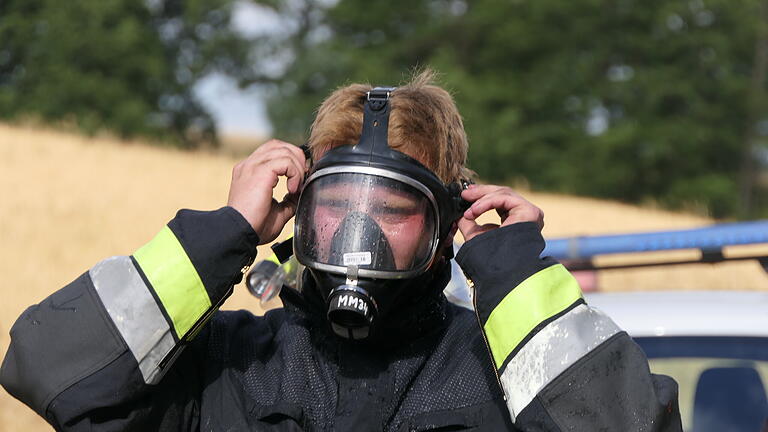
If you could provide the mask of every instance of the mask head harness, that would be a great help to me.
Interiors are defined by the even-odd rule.
[[[459,196],[469,181],[445,184],[419,161],[388,146],[388,123],[391,106],[389,98],[395,87],[377,87],[366,94],[362,131],[358,145],[340,146],[329,151],[312,167],[298,204],[294,232],[294,252],[299,262],[308,267],[326,301],[328,321],[336,334],[347,339],[366,339],[371,333],[377,320],[417,287],[413,282],[429,271],[454,223],[470,205]]]

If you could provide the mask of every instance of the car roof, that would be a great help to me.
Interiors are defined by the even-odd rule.
[[[656,336],[759,336],[768,337],[768,292],[722,291],[683,291],[667,292],[648,291],[642,292],[607,293],[585,293],[585,299],[589,305],[604,312],[633,337]]]

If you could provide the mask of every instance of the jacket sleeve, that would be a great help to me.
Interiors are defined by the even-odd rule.
[[[457,261],[475,288],[475,308],[504,392],[509,412],[517,427],[525,431],[682,431],[677,401],[677,385],[671,377],[651,375],[645,355],[629,336],[618,328],[610,318],[586,305],[577,282],[565,268],[552,258],[539,258],[545,243],[535,223],[519,223],[486,233],[467,242],[458,252]]]
[[[211,316],[231,293],[233,285],[242,279],[242,271],[254,260],[258,239],[254,231],[236,210],[226,207],[212,212],[183,210],[149,242],[132,255],[106,258],[71,283],[25,311],[11,328],[11,342],[0,371],[0,382],[9,393],[29,406],[59,430],[189,430],[199,418],[197,409],[202,386],[199,370],[204,353],[205,331],[193,342]]]

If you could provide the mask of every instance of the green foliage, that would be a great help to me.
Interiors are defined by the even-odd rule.
[[[5,0],[0,3],[0,118],[37,117],[47,121],[73,122],[89,133],[106,129],[125,137],[146,136],[169,139],[180,145],[191,146],[214,140],[215,129],[212,119],[195,98],[192,89],[196,81],[212,70],[237,71],[227,65],[244,63],[248,45],[230,30],[230,0],[158,0],[146,2],[127,0]]]
[[[764,82],[751,82],[755,67],[755,48],[762,26],[758,0],[731,2],[724,0],[597,1],[549,0],[393,0],[386,2],[342,1],[326,7],[305,3],[319,18],[308,22],[291,42],[292,57],[275,90],[270,109],[277,134],[291,139],[305,134],[315,108],[332,89],[349,82],[396,84],[414,67],[430,66],[443,73],[443,83],[454,93],[470,139],[470,165],[487,181],[501,182],[524,178],[535,188],[639,202],[654,201],[673,207],[704,208],[717,217],[738,215],[741,208],[738,181],[742,156],[754,124],[765,118],[765,103],[749,95],[764,91]]]
[[[757,155],[767,154],[768,110],[765,87],[768,60],[768,26],[768,4],[759,1],[693,0],[618,0],[610,2],[591,0],[391,0],[386,2],[341,0],[251,0],[278,19],[284,31],[247,38],[234,32],[231,19],[236,0],[4,0],[0,2],[0,119],[35,117],[48,121],[73,122],[91,133],[105,128],[126,137],[137,135],[155,137],[190,147],[215,140],[215,124],[192,93],[195,82],[215,71],[236,78],[242,86],[266,83],[271,92],[269,111],[278,136],[298,142],[305,138],[316,107],[333,88],[352,82],[394,84],[406,80],[414,68],[429,66],[443,73],[441,82],[454,93],[471,140],[470,166],[489,182],[525,181],[534,188],[639,202],[658,202],[671,207],[704,209],[717,217],[768,215],[768,182],[762,181]]]

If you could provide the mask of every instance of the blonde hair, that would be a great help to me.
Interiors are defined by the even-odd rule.
[[[462,120],[451,95],[445,90],[435,84],[435,72],[428,69],[415,75],[409,82],[393,91],[390,97],[391,108],[388,130],[388,142],[390,147],[417,159],[436,174],[443,182],[448,183],[471,177],[475,174],[465,167],[467,157],[468,143]],[[312,126],[308,144],[315,158],[329,150],[342,145],[355,145],[359,140],[362,127],[363,110],[366,94],[373,87],[368,84],[352,84],[338,89],[322,102]]]

